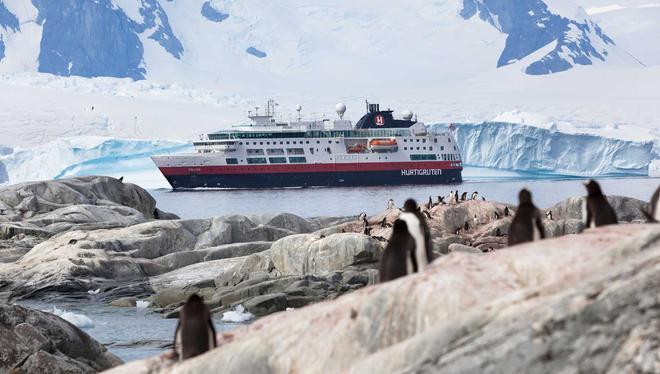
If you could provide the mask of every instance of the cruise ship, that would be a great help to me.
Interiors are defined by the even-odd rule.
[[[196,153],[153,156],[153,161],[174,189],[217,188],[225,189],[342,186],[374,186],[458,183],[462,181],[462,161],[451,125],[447,132],[433,134],[407,109],[397,119],[391,109],[381,110],[379,104],[366,103],[366,114],[353,126],[351,121],[343,119],[347,107],[343,104],[336,104],[337,119],[301,120],[301,107],[297,106],[298,119],[286,122],[277,120],[275,114],[276,103],[270,99],[261,115],[258,108],[248,114],[251,124],[211,133],[193,143]]]

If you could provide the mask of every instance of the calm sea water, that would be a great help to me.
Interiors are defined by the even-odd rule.
[[[21,301],[19,305],[53,313],[54,308],[75,314],[72,319],[82,321],[86,317],[92,321],[92,325],[82,325],[75,323],[94,339],[107,346],[108,350],[120,357],[125,362],[149,357],[160,354],[166,350],[165,345],[172,343],[178,319],[165,319],[147,309],[114,307],[93,301],[70,303],[48,303],[32,301]],[[225,331],[241,325],[239,324],[220,322],[221,315],[216,315],[213,318],[216,331]]]
[[[584,179],[541,179],[522,174],[510,174],[487,176],[480,172],[478,176],[466,175],[464,183],[457,185],[338,188],[277,189],[265,190],[213,190],[175,191],[161,189],[149,191],[154,195],[161,210],[172,212],[183,218],[204,218],[232,214],[254,214],[287,212],[307,217],[356,215],[363,211],[369,214],[374,214],[386,208],[388,199],[393,198],[400,207],[407,198],[414,197],[420,202],[426,202],[431,195],[435,201],[437,195],[447,196],[451,190],[467,191],[470,195],[474,190],[490,200],[508,203],[517,203],[517,195],[520,189],[525,187],[531,190],[536,205],[543,208],[551,206],[566,198],[585,194]],[[598,179],[606,194],[629,196],[648,201],[660,182],[659,178],[610,178]]]

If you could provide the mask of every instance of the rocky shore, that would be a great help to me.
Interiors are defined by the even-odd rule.
[[[20,184],[0,189],[0,300],[0,306],[10,315],[25,313],[6,303],[20,298],[58,301],[85,300],[129,307],[146,300],[150,310],[175,319],[183,302],[192,292],[201,295],[215,314],[242,306],[257,318],[285,310],[296,309],[257,320],[250,326],[222,336],[222,347],[179,366],[156,358],[118,368],[118,372],[156,372],[166,368],[181,372],[204,372],[203,368],[227,367],[227,372],[343,372],[413,372],[428,371],[467,372],[512,372],[558,367],[543,362],[568,364],[590,359],[600,364],[602,356],[626,370],[627,354],[638,358],[636,365],[660,365],[648,352],[658,348],[657,315],[646,311],[657,306],[660,232],[656,226],[642,224],[647,203],[627,197],[608,197],[624,225],[582,232],[582,198],[571,198],[551,207],[553,219],[543,221],[547,234],[554,239],[502,251],[512,217],[503,215],[506,207],[513,213],[516,207],[489,201],[473,201],[434,206],[429,210],[435,257],[431,270],[383,285],[361,288],[377,283],[379,259],[392,230],[385,222],[392,223],[400,212],[394,208],[367,218],[372,232],[364,236],[362,222],[355,217],[307,219],[286,213],[273,216],[229,216],[187,221],[157,209],[155,200],[143,188],[106,177],[84,177],[64,180]],[[618,330],[599,332],[604,317],[613,322],[618,312],[631,319]],[[89,364],[90,357],[73,356],[88,366],[70,372],[89,372],[108,368],[118,361]],[[591,311],[597,305],[607,306],[625,296],[638,305]],[[642,287],[643,292],[623,296],[617,284]],[[61,359],[61,368],[70,363],[58,348],[42,350]],[[602,343],[604,353],[579,348],[579,340],[594,350]],[[475,359],[464,363],[466,351]],[[11,362],[21,368],[22,357]],[[556,347],[563,342],[570,345],[564,350]],[[514,363],[510,354],[521,351]],[[16,330],[15,325],[1,328]]]

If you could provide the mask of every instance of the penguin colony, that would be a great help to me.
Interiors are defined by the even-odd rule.
[[[387,282],[417,272],[423,272],[433,259],[430,230],[426,220],[431,218],[429,210],[436,205],[455,204],[467,200],[467,192],[452,191],[447,198],[438,195],[436,204],[431,197],[425,206],[428,210],[423,211],[412,198],[407,200],[397,219],[390,224],[385,217],[377,224],[382,228],[393,228],[390,240],[377,236],[377,240],[387,242],[380,264],[380,282]],[[180,361],[197,356],[217,347],[216,334],[209,309],[200,296],[193,293],[183,305],[175,332],[174,343],[174,354]],[[524,188],[519,194],[519,204],[515,212],[508,234],[508,246],[514,245],[545,238],[542,219],[553,220],[552,211],[543,213],[532,203],[532,193]],[[616,214],[596,181],[591,180],[584,184],[588,192],[582,208],[586,227],[595,227],[619,223]],[[660,223],[660,186],[652,196],[648,211],[644,212],[649,222]],[[366,213],[359,213],[358,219],[363,225],[363,233],[370,236],[371,230]],[[455,234],[470,230],[469,221],[465,221],[463,226],[456,229]],[[397,208],[391,198],[387,205],[389,210]],[[512,212],[506,206],[502,215],[507,218]],[[470,200],[478,200],[478,191],[471,195]],[[504,235],[498,227],[495,236],[500,237]],[[473,221],[476,227],[480,222],[475,214]],[[494,219],[500,219],[500,213],[495,210]]]

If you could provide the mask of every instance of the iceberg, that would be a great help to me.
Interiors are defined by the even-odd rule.
[[[158,140],[145,140],[123,139],[95,136],[80,136],[58,139],[52,142],[30,148],[15,148],[12,153],[0,156],[0,183],[18,183],[28,181],[63,178],[84,175],[107,175],[116,176],[128,174],[151,173],[158,173],[157,169],[150,159],[151,155],[192,151],[192,144],[185,142]]]
[[[652,160],[660,158],[653,141],[633,141],[610,138],[596,135],[564,133],[557,131],[552,127],[548,129],[518,124],[501,122],[485,122],[480,124],[455,124],[457,141],[465,165],[529,172],[546,175],[581,176],[579,177],[601,176],[648,175],[648,168]],[[447,131],[448,124],[436,124],[430,126],[430,131],[435,132]]]

